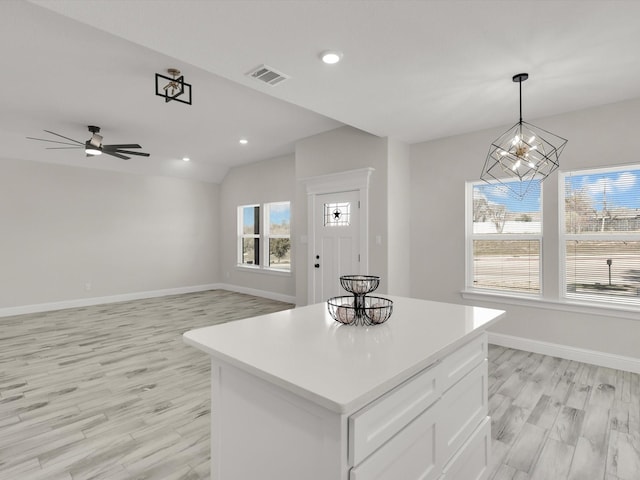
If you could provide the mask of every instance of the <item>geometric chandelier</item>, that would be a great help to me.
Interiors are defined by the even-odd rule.
[[[192,105],[192,85],[185,82],[184,80],[184,76],[180,75],[180,70],[173,68],[169,68],[168,73],[173,77],[169,77],[156,73],[155,76],[155,94],[165,98],[165,103],[172,101],[180,102],[185,104]],[[164,80],[169,81],[163,87],[161,82]]]
[[[490,184],[500,184],[510,194],[520,199],[524,198],[532,183],[546,179],[551,173],[559,167],[559,158],[566,144],[567,140],[543,129],[522,121],[522,82],[528,79],[528,73],[521,73],[513,76],[512,80],[519,83],[520,97],[520,121],[491,143],[481,176],[481,179]]]

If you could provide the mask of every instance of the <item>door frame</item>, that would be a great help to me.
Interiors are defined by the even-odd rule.
[[[306,186],[307,200],[307,230],[308,234],[307,271],[307,304],[315,301],[315,277],[312,265],[316,246],[316,232],[315,211],[314,207],[317,195],[353,191],[357,191],[360,205],[359,212],[360,229],[359,236],[360,259],[359,266],[359,274],[367,274],[369,270],[368,239],[369,183],[371,175],[375,170],[372,166],[360,169],[353,170],[300,179]]]

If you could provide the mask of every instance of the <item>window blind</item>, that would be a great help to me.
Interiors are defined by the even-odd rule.
[[[471,254],[471,288],[507,291],[517,293],[540,294],[542,219],[540,181],[535,181],[523,199],[512,197],[502,185],[498,184],[475,183],[471,185],[472,192],[471,221],[471,245],[469,246]]]
[[[563,174],[561,183],[564,191],[564,246],[565,297],[623,304],[640,305],[640,166],[632,167],[576,171]]]

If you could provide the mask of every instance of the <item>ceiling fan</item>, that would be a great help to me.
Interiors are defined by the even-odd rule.
[[[103,138],[99,133],[101,127],[93,126],[88,126],[88,129],[92,134],[91,138],[85,142],[78,141],[48,130],[43,131],[74,143],[64,142],[54,140],[29,137],[25,137],[29,139],[67,145],[71,145],[66,147],[47,147],[47,149],[84,149],[87,156],[95,156],[104,153],[110,155],[126,160],[130,159],[129,155],[149,157],[150,153],[139,152],[128,150],[134,148],[143,148],[138,144],[116,144],[106,145],[101,142]]]

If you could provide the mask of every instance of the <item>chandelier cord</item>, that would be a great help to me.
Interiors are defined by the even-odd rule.
[[[519,79],[519,100],[520,116],[519,121],[522,122],[522,79]]]

